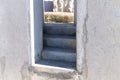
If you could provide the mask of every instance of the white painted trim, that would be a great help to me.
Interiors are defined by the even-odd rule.
[[[35,63],[35,47],[34,42],[35,44],[34,40],[35,36],[34,38],[34,7],[33,3],[34,5],[33,0],[30,0],[30,26],[31,40],[31,65],[34,65]]]
[[[43,41],[42,43],[43,39],[43,13],[41,12],[43,9],[44,8],[40,7],[41,6],[37,4],[41,4],[42,6],[43,2],[42,4],[42,0],[30,0],[30,30],[31,44],[31,60],[32,58],[31,63],[33,66],[37,60],[39,56],[37,55],[41,55],[43,44],[42,45]],[[38,17],[39,16],[41,17]]]

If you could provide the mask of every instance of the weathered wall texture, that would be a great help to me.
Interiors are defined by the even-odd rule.
[[[29,6],[27,1],[25,0],[0,0],[0,80],[66,80],[78,80],[78,77],[82,77],[80,76],[73,75],[71,78],[70,74],[78,74],[74,72],[70,73],[66,76],[65,75],[67,74],[61,73],[56,73],[56,75],[50,74],[43,72],[37,71],[39,70],[32,68],[34,67],[30,67],[30,32],[29,17],[28,19],[29,13],[28,8]],[[87,65],[88,71],[86,71],[87,76],[87,80],[119,80],[120,78],[120,68],[119,70],[120,62],[119,54],[120,52],[120,0],[88,0],[88,17],[86,21],[87,33],[86,54]]]
[[[87,56],[88,74],[88,80],[119,80],[120,78],[120,68],[119,70],[120,64],[120,57],[119,59],[120,53],[120,0],[88,0],[88,12],[87,29],[87,34],[88,39],[86,53],[87,51]]]
[[[24,80],[24,76],[28,75],[24,67],[25,66],[28,64],[29,64],[29,52],[30,54],[29,45],[30,47],[29,40],[29,28],[27,18],[28,15],[27,14],[26,1],[24,0],[0,0],[0,80]],[[24,75],[25,74],[27,75]]]

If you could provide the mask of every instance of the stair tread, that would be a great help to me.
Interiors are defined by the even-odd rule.
[[[44,50],[53,51],[57,51],[69,53],[75,53],[76,50],[70,49],[64,49],[52,47],[44,47],[43,51]]]
[[[56,24],[58,25],[48,24],[50,25],[46,25],[43,27],[45,35],[46,34],[53,34],[64,35],[68,35],[75,36],[76,31],[76,27],[73,25],[60,25]]]
[[[56,38],[69,39],[75,39],[76,37],[75,36],[71,36],[59,35],[50,35],[46,34],[45,33],[44,38]]]
[[[43,25],[45,26],[43,27],[55,27],[53,26],[62,27],[75,27],[75,25],[70,23],[69,24],[67,23],[47,23]]]
[[[76,63],[70,62],[57,61],[53,60],[46,60],[44,59],[39,61],[36,63],[40,64],[52,66],[61,67],[66,68],[75,69],[76,65]]]
[[[66,49],[54,48],[49,47],[45,47],[42,52],[42,57],[43,59],[52,60],[63,61],[72,62],[76,62],[76,54],[75,50]]]
[[[77,37],[71,36],[66,36],[52,35],[44,35],[44,46],[53,47],[65,49],[76,49],[76,39],[75,38]]]

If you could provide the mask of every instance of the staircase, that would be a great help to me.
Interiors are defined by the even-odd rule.
[[[45,25],[44,28],[44,33],[43,38],[44,38],[43,42],[44,46],[42,53],[42,60],[39,62],[42,64],[48,65],[61,67],[68,68],[75,68],[76,64],[76,40],[75,33],[76,35],[76,30],[74,26],[69,24],[68,25],[62,24],[58,25],[60,24],[48,24],[50,25]]]

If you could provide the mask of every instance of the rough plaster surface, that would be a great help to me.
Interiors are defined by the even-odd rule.
[[[27,20],[27,16],[26,1],[24,0],[10,0],[12,1],[6,0],[0,0],[0,80],[23,80],[22,77],[21,73],[20,71],[25,62],[29,63],[29,56],[28,56],[30,51],[29,50],[29,46],[31,46],[27,43],[29,43],[28,35],[29,33],[28,28],[29,28]]]
[[[49,69],[47,70],[44,68],[39,69],[35,68],[30,68],[32,69],[31,73],[33,74],[32,77],[33,80],[83,80],[81,76],[75,71],[63,71],[59,70],[55,69],[57,70],[53,69]]]
[[[29,31],[30,29],[28,17],[27,1],[23,0],[0,0],[0,80],[85,80],[79,74],[75,72],[71,72],[63,73],[64,72],[51,73],[53,70],[49,72],[44,71],[44,69],[39,70],[34,68],[30,66],[30,36],[29,38],[30,33]],[[119,70],[120,62],[120,57],[119,59],[120,53],[120,24],[120,1],[118,0],[88,0],[88,18],[87,18],[85,26],[86,26],[85,30],[87,31],[87,41],[85,46],[86,58],[87,65],[88,71],[85,71],[85,74],[87,74],[87,80],[119,80],[120,78],[119,73],[120,75],[120,68]]]
[[[120,78],[120,68],[119,70],[120,62],[120,57],[119,59],[120,53],[120,0],[92,0],[94,1],[88,0],[88,19],[87,23],[88,39],[86,53],[87,51],[87,56],[88,74],[88,80],[119,80]]]

